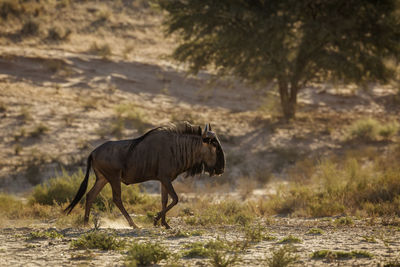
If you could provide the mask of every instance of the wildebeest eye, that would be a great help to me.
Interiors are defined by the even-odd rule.
[[[211,138],[203,138],[203,142],[206,143],[211,144],[212,141]]]

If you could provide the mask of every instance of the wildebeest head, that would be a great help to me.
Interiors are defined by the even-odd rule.
[[[210,176],[216,175],[220,175],[224,172],[225,164],[225,160],[224,153],[221,146],[220,142],[215,132],[212,131],[210,123],[206,125],[202,134],[203,145],[202,146],[202,155],[204,167],[204,171],[208,172]]]

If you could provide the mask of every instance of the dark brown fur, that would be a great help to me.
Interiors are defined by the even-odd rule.
[[[114,202],[132,227],[136,226],[123,206],[121,198],[121,182],[127,184],[133,184],[151,180],[161,181],[162,209],[153,221],[155,225],[161,218],[161,224],[168,228],[170,226],[166,223],[165,215],[172,207],[178,203],[178,197],[172,185],[172,181],[180,174],[185,173],[192,176],[204,172],[208,172],[210,176],[215,174],[219,175],[224,172],[225,162],[224,154],[219,141],[215,134],[208,125],[203,133],[199,126],[193,126],[185,122],[177,125],[162,126],[151,130],[142,136],[132,140],[110,141],[99,146],[88,156],[88,165],[86,175],[75,198],[65,210],[70,213],[86,192],[91,165],[96,175],[96,181],[93,187],[87,194],[84,221],[88,222],[91,206],[95,198],[105,185],[109,182],[112,188]],[[167,207],[168,195],[172,198],[172,202]]]

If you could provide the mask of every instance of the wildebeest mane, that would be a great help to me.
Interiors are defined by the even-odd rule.
[[[133,139],[129,147],[126,158],[131,154],[135,147],[149,135],[155,132],[163,131],[182,135],[191,135],[200,136],[202,135],[202,131],[200,126],[194,126],[185,121],[176,124],[172,124],[172,123],[168,125],[158,127],[151,130],[150,130],[141,136],[137,138]]]

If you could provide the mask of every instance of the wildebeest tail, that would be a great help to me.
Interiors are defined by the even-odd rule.
[[[89,176],[91,167],[92,159],[92,155],[91,153],[87,160],[87,168],[85,177],[81,184],[79,189],[75,197],[68,207],[63,211],[68,213],[66,214],[69,214],[78,203],[86,192],[88,185]]]

